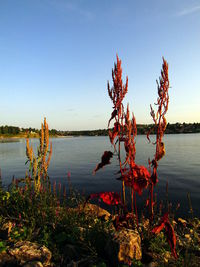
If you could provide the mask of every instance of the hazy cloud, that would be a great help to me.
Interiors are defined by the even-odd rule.
[[[102,117],[102,114],[95,114],[91,117],[95,118],[99,118]]]
[[[178,11],[177,16],[183,16],[191,14],[198,12],[200,12],[200,5],[197,6],[191,7],[190,7],[183,9],[179,12]]]
[[[85,18],[87,20],[92,20],[94,18],[94,14],[86,9],[86,8],[80,5],[80,3],[78,6],[77,2],[69,1],[61,1],[54,0],[47,2],[53,6],[53,7],[62,12],[71,12],[78,15],[79,16]]]
[[[71,108],[66,109],[67,112],[72,112],[76,110],[72,108]]]

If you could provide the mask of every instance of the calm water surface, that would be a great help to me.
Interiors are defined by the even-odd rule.
[[[76,189],[87,194],[92,192],[109,191],[116,191],[121,189],[121,182],[116,180],[118,168],[116,157],[112,159],[112,164],[107,166],[103,170],[99,170],[95,176],[92,175],[92,171],[100,160],[102,155],[105,150],[112,150],[108,137],[74,137],[70,138],[55,138],[51,139],[53,146],[53,154],[49,169],[49,175],[52,181],[60,182],[67,185],[67,172],[71,171],[71,182]],[[200,201],[200,134],[180,134],[178,135],[166,135],[164,139],[166,150],[166,156],[160,162],[158,170],[159,178],[159,182],[156,187],[156,191],[159,199],[164,199],[165,195],[166,181],[169,185],[169,200],[172,201],[174,208],[178,202],[182,205],[178,213],[188,215],[188,209],[187,193],[190,191],[193,208],[196,215],[200,216],[200,211],[199,207]],[[26,160],[25,149],[25,139],[19,139],[18,142],[6,143],[0,143],[0,167],[2,172],[3,184],[6,186],[11,182],[13,175],[17,178],[24,177],[25,171],[29,168],[25,164]],[[145,136],[138,136],[136,146],[137,151],[136,156],[136,162],[147,166],[148,158],[152,158],[155,152],[155,147],[148,143]],[[38,144],[38,140],[32,138],[31,142],[35,150]],[[137,200],[142,203],[140,196]]]

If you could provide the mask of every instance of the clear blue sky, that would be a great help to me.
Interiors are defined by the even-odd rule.
[[[170,97],[169,111],[167,117],[168,122],[200,122],[200,0],[126,0],[122,1],[112,0],[0,0],[0,95],[1,99],[0,110],[0,125],[14,125],[24,127],[29,126],[39,128],[44,116],[46,115],[50,128],[69,130],[106,128],[108,120],[112,111],[112,104],[107,94],[107,80],[111,81],[111,73],[117,52],[122,61],[124,80],[127,74],[129,78],[129,89],[126,99],[135,115],[138,123],[151,123],[149,104],[154,103],[157,96],[156,78],[159,78],[163,55],[169,63]]]

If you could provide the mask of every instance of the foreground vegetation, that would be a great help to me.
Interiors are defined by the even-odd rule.
[[[129,264],[121,263],[116,262],[116,255],[115,250],[111,246],[114,234],[121,227],[137,230],[136,224],[132,220],[130,212],[121,217],[121,226],[116,226],[116,220],[118,213],[107,217],[103,215],[99,216],[92,205],[84,208],[85,200],[73,191],[63,198],[63,193],[59,188],[50,191],[40,190],[39,195],[30,187],[19,187],[14,181],[9,191],[1,190],[0,199],[1,206],[0,227],[0,251],[3,256],[18,242],[22,240],[26,240],[46,246],[52,252],[51,265],[49,262],[47,266],[112,266],[145,266],[149,263],[154,263],[154,266],[199,266],[200,254],[199,244],[200,224],[200,220],[195,218],[186,220],[179,218],[175,220],[173,218],[174,214],[170,214],[170,220],[174,227],[178,241],[176,248],[178,259],[175,259],[171,254],[166,238],[162,232],[156,236],[152,232],[152,223],[143,217],[139,220],[138,230],[142,240],[142,259],[129,261]],[[3,264],[1,261],[0,266],[20,266],[20,261],[14,263],[9,259]],[[154,218],[153,223],[158,223],[160,214]],[[5,225],[9,226],[10,228],[5,229]],[[77,265],[69,265],[76,262]],[[109,248],[105,246],[109,243]]]
[[[167,125],[165,115],[168,109],[168,103],[169,97],[168,92],[169,86],[167,62],[163,59],[163,65],[158,85],[157,112],[151,107],[151,115],[154,123],[148,130],[147,137],[150,142],[150,133],[156,133],[155,152],[154,158],[150,159],[148,167],[138,165],[135,161],[136,150],[135,145],[135,140],[137,133],[136,121],[133,114],[131,118],[128,105],[125,112],[123,101],[128,89],[128,77],[124,86],[122,82],[122,75],[121,62],[118,57],[112,73],[113,86],[108,85],[108,92],[113,104],[113,110],[107,127],[114,121],[114,125],[107,131],[114,151],[105,151],[95,169],[94,174],[110,163],[111,158],[115,156],[118,158],[120,180],[122,184],[122,193],[116,192],[98,192],[84,197],[75,192],[71,186],[70,179],[70,174],[68,174],[69,184],[68,190],[60,184],[51,184],[48,174],[48,169],[53,151],[49,138],[49,132],[48,125],[45,118],[39,133],[40,144],[35,155],[29,139],[27,139],[26,150],[28,170],[24,178],[20,179],[14,179],[8,189],[4,189],[0,185],[0,266],[89,266],[93,267],[114,266],[152,266],[199,266],[200,258],[200,220],[194,217],[189,194],[188,196],[191,217],[186,220],[182,218],[176,218],[175,213],[179,207],[172,207],[168,200],[158,203],[154,193],[154,188],[158,182],[157,168],[165,154],[165,147],[163,138]],[[137,205],[137,197],[141,195],[145,189],[149,191],[148,196],[144,204],[144,208],[139,211]],[[99,207],[99,200],[108,206],[111,213]],[[122,157],[121,149],[125,149],[125,158]],[[33,255],[33,246],[37,253]]]

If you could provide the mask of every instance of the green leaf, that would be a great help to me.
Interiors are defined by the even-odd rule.
[[[6,250],[7,248],[6,244],[2,241],[0,243],[0,253]]]

